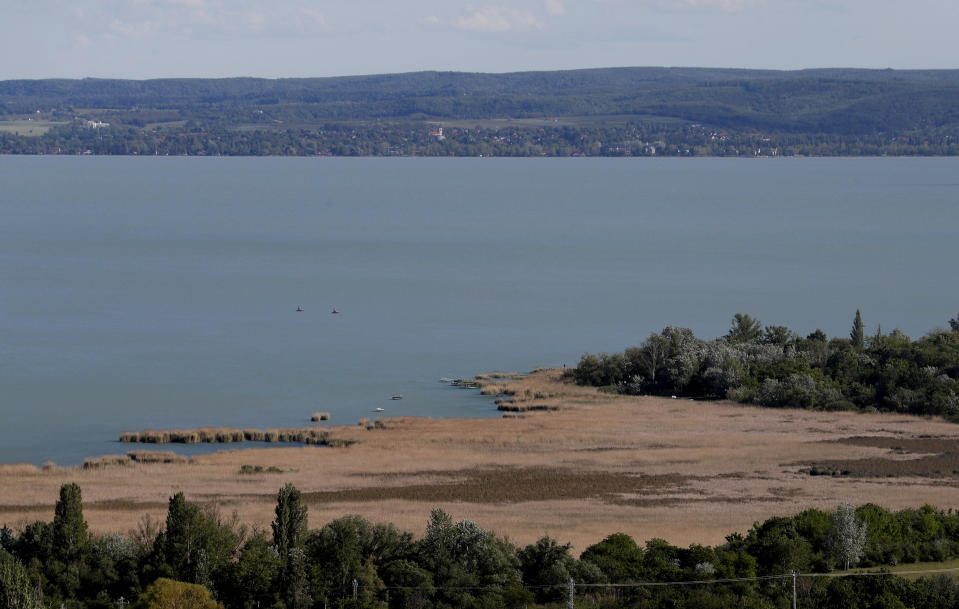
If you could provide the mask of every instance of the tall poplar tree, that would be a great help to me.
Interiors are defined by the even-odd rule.
[[[59,499],[56,504],[54,519],[52,524],[53,534],[53,554],[66,562],[72,562],[78,560],[88,545],[88,527],[83,517],[81,488],[75,483],[61,485]]]
[[[864,326],[860,311],[861,310],[857,309],[851,331],[850,332],[850,337],[852,341],[852,345],[857,348],[865,348],[864,340],[865,336],[864,331]]]
[[[288,482],[278,493],[275,511],[276,518],[271,524],[273,535],[274,543],[281,558],[285,561],[288,557],[291,550],[301,544],[305,537],[307,526],[307,507],[303,501],[301,492],[293,485]]]
[[[183,492],[177,492],[169,501],[163,547],[166,562],[171,568],[176,579],[196,584],[198,567],[202,565],[202,543],[200,537],[200,522],[201,518],[199,506],[186,500]]]
[[[281,562],[280,586],[282,595],[288,606],[297,609],[308,605],[310,601],[305,555],[301,546],[305,538],[307,529],[307,507],[303,501],[301,492],[293,485],[289,483],[278,491],[275,519],[271,524],[274,543]]]

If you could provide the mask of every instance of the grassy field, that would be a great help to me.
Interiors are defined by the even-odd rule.
[[[67,122],[60,122],[37,120],[0,120],[0,132],[12,133],[16,135],[34,137],[43,135],[53,127],[59,126],[67,124]]]
[[[548,534],[580,550],[614,532],[624,532],[641,541],[658,536],[678,545],[722,543],[726,535],[776,515],[790,515],[808,507],[832,509],[841,502],[876,503],[892,510],[929,504],[947,508],[959,505],[958,472],[952,468],[950,455],[959,442],[959,426],[940,420],[893,414],[866,414],[761,408],[730,403],[612,395],[562,382],[560,370],[544,370],[522,379],[488,378],[512,411],[505,418],[475,419],[383,418],[374,425],[329,426],[336,448],[311,446],[230,450],[192,457],[187,464],[113,458],[88,469],[39,468],[28,465],[0,465],[0,522],[19,528],[38,518],[51,519],[60,484],[77,481],[83,490],[85,516],[95,532],[125,531],[135,527],[144,514],[163,520],[170,495],[181,490],[191,501],[216,502],[226,513],[235,510],[241,520],[268,531],[278,489],[290,481],[307,497],[312,528],[351,512],[421,535],[432,508],[441,507],[457,519],[469,518],[523,545]],[[840,464],[847,472],[841,475],[810,475],[816,464]]]
[[[470,129],[478,127],[486,129],[506,129],[512,126],[528,128],[535,127],[621,127],[630,122],[638,123],[647,122],[675,125],[687,122],[680,119],[645,114],[641,115],[612,115],[572,116],[537,118],[501,118],[479,119],[466,119],[431,121],[431,123],[445,127]]]

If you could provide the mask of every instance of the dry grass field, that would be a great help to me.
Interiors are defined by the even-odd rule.
[[[626,532],[640,541],[659,536],[677,545],[721,543],[729,532],[747,530],[754,522],[810,507],[831,508],[841,502],[876,503],[891,509],[931,504],[944,508],[959,506],[959,426],[939,420],[887,414],[833,413],[749,407],[730,403],[611,395],[561,382],[559,370],[545,370],[517,380],[497,378],[480,382],[501,385],[509,416],[499,419],[380,419],[375,426],[330,427],[330,436],[345,445],[337,448],[312,446],[230,450],[192,458],[188,463],[159,463],[145,457],[136,460],[106,459],[100,467],[65,469],[12,465],[0,466],[0,521],[18,527],[38,518],[50,520],[60,484],[75,481],[82,486],[86,518],[95,531],[132,530],[144,514],[163,520],[169,496],[182,490],[191,501],[216,502],[222,512],[236,511],[241,520],[268,531],[278,488],[290,481],[307,495],[312,528],[351,512],[422,534],[431,509],[440,506],[458,519],[466,518],[524,545],[547,533],[581,550],[612,532]]]
[[[41,120],[26,119],[22,120],[6,120],[0,121],[0,132],[4,132],[22,136],[41,136],[54,127],[69,124],[65,121],[59,122]]]

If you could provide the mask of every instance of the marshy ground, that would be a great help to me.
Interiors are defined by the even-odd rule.
[[[312,528],[350,512],[377,521],[388,521],[420,535],[432,508],[441,507],[458,519],[466,518],[524,545],[547,533],[580,550],[614,532],[624,532],[639,540],[661,537],[677,545],[721,543],[726,535],[777,514],[791,514],[808,507],[833,508],[840,502],[875,503],[894,510],[929,503],[942,508],[959,507],[959,426],[939,420],[891,414],[836,413],[751,407],[730,403],[612,395],[562,382],[560,370],[543,370],[521,379],[487,378],[480,383],[495,383],[511,409],[503,419],[382,419],[375,424],[328,428],[341,447],[311,446],[232,450],[193,457],[189,463],[107,460],[101,468],[44,470],[24,465],[0,465],[0,520],[18,528],[35,519],[51,519],[60,484],[73,481],[82,485],[85,515],[93,530],[105,532],[132,530],[145,513],[162,520],[171,494],[182,490],[189,500],[218,503],[221,512],[237,511],[240,520],[268,530],[278,488],[290,481],[305,493]]]

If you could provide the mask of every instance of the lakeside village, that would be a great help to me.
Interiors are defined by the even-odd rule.
[[[269,125],[252,125],[244,128],[207,125],[194,121],[155,125],[148,129],[95,118],[76,117],[67,121],[40,115],[35,118],[0,121],[0,154],[212,156],[345,156],[596,157],[695,157],[710,156],[763,158],[817,156],[840,154],[909,154],[934,145],[907,137],[888,139],[882,137],[858,138],[852,143],[837,135],[808,141],[803,136],[765,133],[749,129],[739,133],[709,128],[699,123],[676,126],[656,125],[586,126],[562,119],[500,120],[469,126],[458,120],[455,125],[434,123],[332,124],[309,128],[292,128],[279,120]],[[935,150],[941,153],[948,150],[943,142]]]

